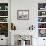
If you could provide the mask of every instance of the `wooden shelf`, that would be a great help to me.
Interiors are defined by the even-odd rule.
[[[7,10],[0,10],[1,11],[9,11]]]
[[[37,22],[40,23],[46,23],[46,22]]]
[[[40,29],[46,29],[46,28],[37,28]]]
[[[46,13],[46,10],[37,10],[40,11],[45,11]]]
[[[0,16],[1,17],[9,17],[7,16]]]
[[[40,17],[46,17],[46,15],[42,16],[37,16]]]
[[[1,23],[9,23],[7,22],[0,22]]]

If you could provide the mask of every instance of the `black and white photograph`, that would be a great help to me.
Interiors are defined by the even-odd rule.
[[[17,10],[17,19],[20,20],[28,20],[29,18],[29,10]]]

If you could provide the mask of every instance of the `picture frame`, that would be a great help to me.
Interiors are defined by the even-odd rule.
[[[17,20],[29,20],[29,10],[17,10]]]

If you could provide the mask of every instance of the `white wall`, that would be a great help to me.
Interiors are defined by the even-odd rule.
[[[14,23],[18,31],[19,30],[26,30],[26,29],[30,27],[28,26],[34,25],[35,27],[36,30],[38,26],[37,25],[38,21],[37,17],[38,13],[38,3],[41,3],[39,2],[44,3],[46,2],[46,0],[11,0],[11,22]],[[17,10],[29,10],[29,20],[17,20]]]
[[[12,17],[11,18],[12,22],[16,25],[17,30],[26,30],[28,28],[30,27],[28,26],[35,25],[36,28],[37,23],[36,25],[37,21],[37,2],[30,0],[12,0],[11,3],[11,13]],[[29,20],[17,20],[17,10],[29,10]],[[33,2],[33,3],[32,4],[32,2]]]
[[[38,35],[38,29],[37,31],[38,23],[38,19],[37,21],[38,13],[38,3],[46,3],[46,0],[11,0],[11,22],[14,23],[17,29],[16,32],[18,30],[23,30],[23,31],[27,29],[29,29],[27,28],[33,24],[35,27],[35,31],[37,34],[34,35],[34,36]],[[29,10],[29,20],[17,20],[17,10]],[[38,38],[37,41],[34,37],[33,40],[33,44],[34,46],[38,46],[38,43],[41,43],[43,44],[43,41],[41,39],[43,38]],[[20,31],[18,31],[18,32],[19,32]],[[33,32],[33,34],[34,34],[34,33]],[[37,38],[37,37],[36,36],[36,38]],[[42,42],[40,42],[40,41],[41,41]],[[40,46],[40,45],[39,44],[39,46]]]

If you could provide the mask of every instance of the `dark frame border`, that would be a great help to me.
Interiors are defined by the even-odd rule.
[[[29,20],[29,10],[17,10],[17,20]],[[25,11],[28,11],[28,19],[19,19],[19,13],[18,15],[19,11],[23,11],[21,12]]]

